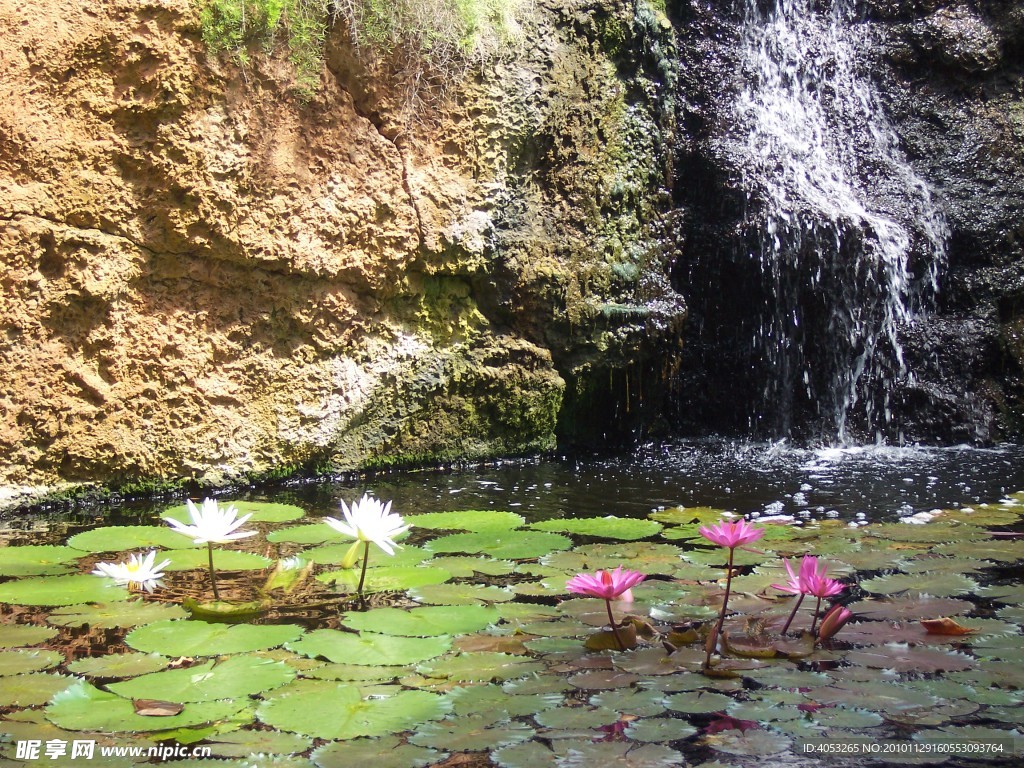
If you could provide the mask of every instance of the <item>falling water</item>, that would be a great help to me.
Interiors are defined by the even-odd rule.
[[[846,440],[849,416],[857,408],[869,433],[881,434],[891,421],[890,398],[897,386],[913,377],[904,360],[899,333],[934,298],[944,254],[947,227],[926,185],[911,169],[865,69],[866,25],[856,23],[854,0],[747,0],[742,44],[745,88],[736,104],[730,150],[737,155],[750,205],[744,225],[760,265],[766,302],[752,352],[768,369],[760,419],[774,419],[777,423],[754,425],[789,434],[796,400],[817,404],[818,417],[839,442]]]

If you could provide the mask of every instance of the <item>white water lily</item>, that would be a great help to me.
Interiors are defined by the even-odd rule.
[[[171,563],[168,558],[155,565],[156,550],[151,550],[144,558],[136,554],[131,555],[127,562],[117,563],[100,562],[96,564],[96,568],[92,574],[113,579],[116,585],[143,589],[148,592],[153,592],[156,587],[162,587],[163,569]]]
[[[197,544],[212,543],[224,543],[254,535],[257,531],[236,531],[251,517],[251,513],[238,518],[238,511],[232,504],[224,508],[219,507],[216,500],[208,498],[203,501],[201,510],[190,500],[186,501],[193,525],[188,525],[169,517],[164,520],[178,532],[194,539]]]
[[[352,504],[351,509],[343,500],[341,504],[344,521],[328,517],[323,521],[341,533],[362,542],[372,542],[388,554],[393,556],[396,545],[394,538],[408,530],[411,526],[406,524],[400,515],[390,512],[391,501],[384,503],[365,493],[362,498]]]

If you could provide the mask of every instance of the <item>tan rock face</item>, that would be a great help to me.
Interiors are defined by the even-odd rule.
[[[597,40],[578,39],[570,20],[593,19],[593,7],[539,8],[526,51],[462,85],[458,97],[430,122],[410,123],[388,111],[386,83],[368,90],[356,71],[342,70],[344,42],[334,34],[321,94],[305,105],[288,94],[288,66],[270,61],[244,74],[207,56],[188,0],[28,3],[0,0],[0,257],[4,266],[0,359],[0,505],[30,486],[192,477],[213,482],[287,465],[322,462],[342,468],[535,451],[552,447],[566,377],[611,360],[622,366],[664,336],[683,315],[681,301],[666,287],[653,227],[669,149],[653,145],[671,133],[669,118],[655,109],[642,49],[624,55],[635,71],[624,76]],[[637,9],[594,7],[639,41]],[[642,322],[608,322],[607,306],[654,306]]]

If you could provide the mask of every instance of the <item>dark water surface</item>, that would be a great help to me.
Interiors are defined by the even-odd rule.
[[[353,480],[294,481],[274,486],[225,492],[224,499],[254,499],[296,503],[314,514],[336,514],[340,499],[350,500],[366,491],[392,502],[400,514],[468,509],[511,509],[532,520],[556,517],[642,516],[654,509],[679,505],[719,507],[745,513],[783,513],[806,518],[889,520],[917,512],[997,501],[1006,494],[1024,488],[1024,446],[1007,445],[991,448],[959,447],[913,447],[799,448],[783,442],[757,443],[717,440],[679,441],[643,445],[630,454],[610,457],[559,457],[502,462],[492,466],[450,471],[431,470],[400,472]],[[103,523],[137,523],[180,499],[102,505],[73,512],[45,512],[0,522],[0,536],[20,544],[66,535]]]

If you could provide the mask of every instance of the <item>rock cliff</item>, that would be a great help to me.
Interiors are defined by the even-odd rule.
[[[332,29],[320,88],[308,102],[294,97],[291,69],[282,55],[258,61],[244,71],[207,53],[189,0],[60,1],[43,5],[0,0],[0,248],[4,291],[0,369],[0,502],[10,506],[46,490],[93,482],[128,486],[185,479],[214,483],[301,467],[357,468],[487,457],[552,449],[558,428],[569,437],[579,424],[606,417],[588,409],[621,398],[625,372],[643,367],[676,336],[686,309],[667,279],[667,255],[661,246],[672,171],[674,35],[665,16],[642,0],[543,0],[532,10],[517,50],[455,84],[450,99],[416,120],[397,110],[388,83],[368,81],[341,28]]]

